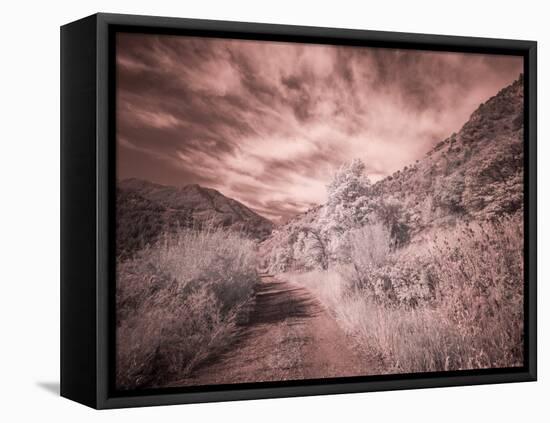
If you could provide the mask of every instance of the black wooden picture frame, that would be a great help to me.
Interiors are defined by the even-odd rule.
[[[295,26],[109,14],[99,13],[61,27],[61,395],[96,409],[345,393],[528,381],[536,381],[537,369],[536,282],[537,278],[536,187],[536,122],[537,116],[536,83],[537,73],[536,42],[524,41]],[[186,388],[166,388],[126,392],[117,392],[113,385],[114,347],[114,256],[115,142],[114,35],[117,31],[162,34],[199,35],[209,37],[245,39],[460,52],[513,54],[524,57],[525,108],[524,119],[524,197],[525,227],[524,368],[452,371],[448,372],[403,374],[297,381],[254,383]]]

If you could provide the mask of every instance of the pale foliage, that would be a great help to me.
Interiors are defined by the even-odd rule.
[[[392,239],[389,243],[385,241],[381,244],[395,248],[401,247],[409,241],[409,227],[407,221],[408,215],[402,209],[398,200],[388,198],[383,201],[373,202],[370,190],[371,186],[369,179],[364,175],[365,165],[361,160],[357,159],[343,165],[336,171],[327,187],[328,200],[321,208],[317,219],[306,224],[289,225],[285,228],[287,236],[280,236],[280,241],[270,253],[267,267],[273,272],[279,272],[300,269],[328,269],[332,264],[350,263],[350,256],[353,252],[350,240],[365,227],[383,230]],[[377,239],[367,240],[369,246],[379,241]]]
[[[312,291],[333,313],[344,329],[358,338],[365,348],[374,348],[392,367],[387,371],[398,372],[417,372],[522,366],[523,360],[523,236],[522,215],[517,215],[494,222],[458,226],[424,246],[417,246],[418,256],[411,251],[390,253],[384,260],[383,249],[372,251],[362,245],[368,239],[388,240],[378,228],[356,233],[351,242],[360,244],[354,247],[353,266],[339,266],[325,272],[320,271],[292,274],[292,278]]]
[[[348,236],[349,242],[351,246],[350,250],[351,254],[351,260],[355,265],[358,270],[367,271],[372,268],[382,266],[388,259],[390,252],[390,234],[387,228],[380,223],[376,223],[363,226],[350,232]]]
[[[328,246],[321,230],[313,226],[304,226],[299,229],[299,238],[302,246],[300,250],[303,255],[303,260],[307,267],[312,268],[319,266],[324,270],[328,269],[329,259],[329,255]]]
[[[161,386],[169,382],[174,377],[184,377],[209,355],[228,344],[231,338],[236,321],[246,317],[247,303],[251,298],[254,285],[257,281],[255,251],[255,243],[237,233],[218,229],[200,231],[184,230],[173,235],[164,237],[152,247],[144,250],[133,259],[117,264],[117,370],[117,386],[128,389],[143,386]]]
[[[319,218],[316,224],[318,231],[321,235],[327,255],[327,264],[319,266],[325,270],[331,262],[345,261],[349,253],[349,245],[347,237],[347,233],[352,230],[368,223],[373,210],[369,195],[370,181],[364,174],[365,165],[360,159],[355,159],[349,163],[344,164],[336,171],[327,187],[327,202],[322,208]]]
[[[319,223],[324,231],[330,232],[331,231],[342,233],[352,228],[357,227],[367,222],[369,214],[372,210],[368,195],[368,191],[370,184],[370,180],[364,175],[365,165],[360,159],[354,159],[352,162],[342,165],[335,173],[331,181],[327,187],[328,200],[324,206]]]

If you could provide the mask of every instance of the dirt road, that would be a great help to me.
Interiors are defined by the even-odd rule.
[[[380,370],[378,360],[354,349],[350,340],[320,303],[306,289],[288,281],[283,281],[273,277],[264,277],[257,289],[255,306],[247,322],[241,325],[237,339],[228,350],[200,368],[190,377],[175,383],[176,386],[203,385],[298,379],[309,379],[377,374]]]

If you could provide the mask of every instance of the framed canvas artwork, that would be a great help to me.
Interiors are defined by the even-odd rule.
[[[62,172],[61,395],[96,408],[105,408],[536,380],[536,42],[104,14],[98,14],[61,27],[61,168]]]

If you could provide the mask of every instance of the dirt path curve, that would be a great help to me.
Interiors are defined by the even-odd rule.
[[[237,340],[227,351],[197,370],[191,377],[178,382],[179,386],[188,385],[220,384],[262,381],[276,381],[294,379],[308,379],[365,375],[378,373],[379,367],[377,360],[355,350],[351,345],[350,340],[324,308],[306,289],[288,281],[283,281],[273,277],[263,277],[257,289],[255,306],[247,323],[242,325]]]

